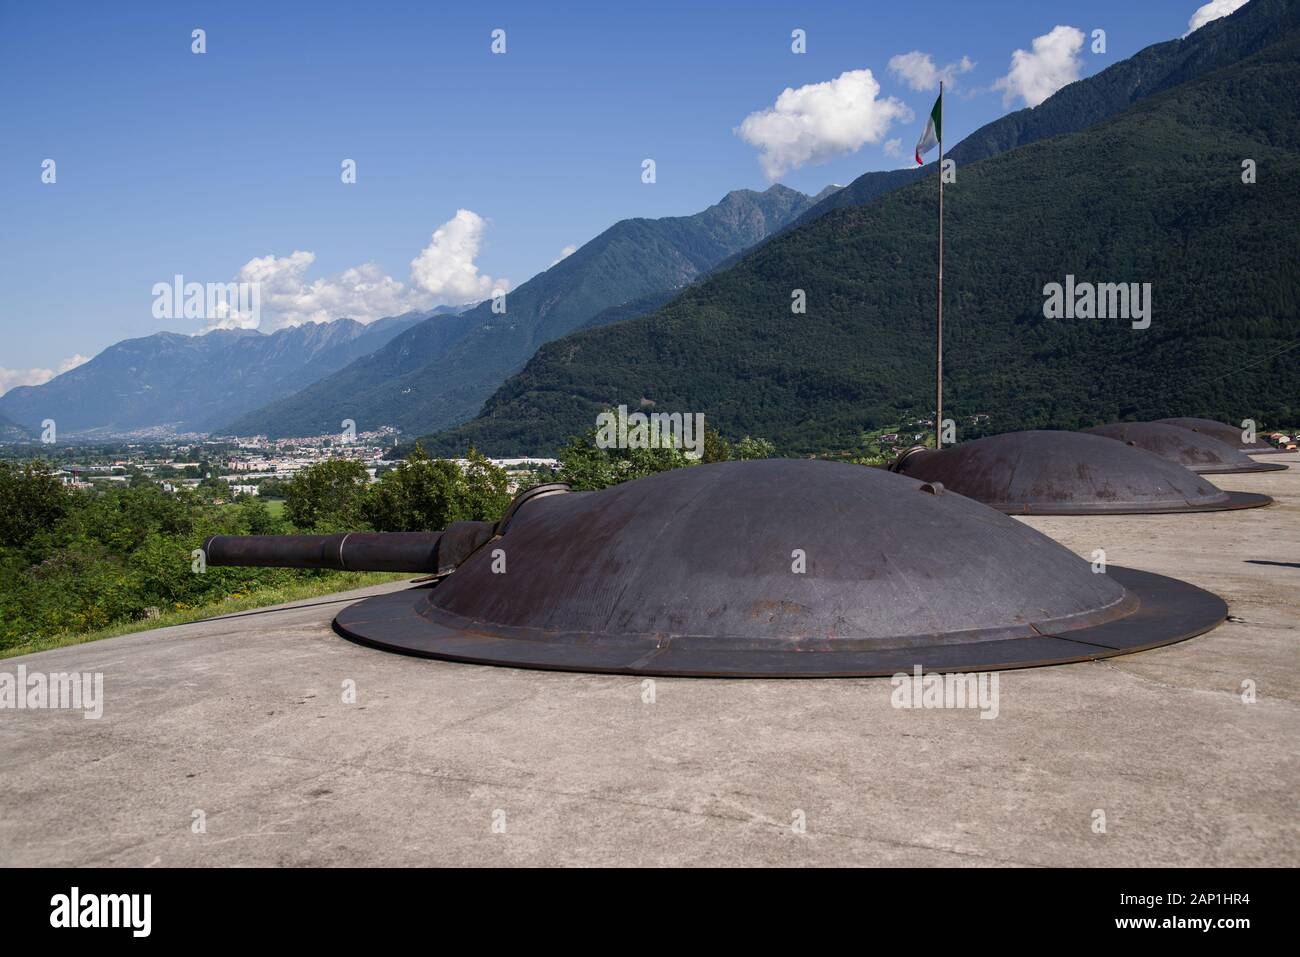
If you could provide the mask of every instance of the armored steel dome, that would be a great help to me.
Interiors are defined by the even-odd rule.
[[[1273,501],[1265,495],[1224,491],[1182,466],[1135,447],[1098,435],[1060,431],[1028,431],[1007,433],[947,447],[941,450],[919,449],[903,454],[891,469],[922,481],[941,482],[944,487],[1009,514],[1079,515],[1214,511],[1264,506]]]
[[[1162,424],[1171,425],[1207,435],[1249,454],[1282,454],[1286,450],[1277,448],[1256,438],[1254,442],[1249,443],[1242,441],[1242,430],[1215,420],[1191,417],[1178,417],[1155,420]]]
[[[1255,462],[1242,451],[1211,436],[1176,426],[1155,422],[1116,423],[1085,429],[1084,432],[1114,439],[1145,450],[1201,474],[1214,474],[1282,470],[1286,465]]]
[[[339,613],[335,627],[357,641],[390,650],[459,661],[565,670],[660,675],[811,677],[890,674],[913,670],[977,670],[1030,666],[1108,657],[1188,638],[1216,626],[1227,614],[1221,599],[1181,581],[1112,566],[1103,575],[1058,543],[984,505],[938,486],[881,470],[827,461],[777,459],[702,465],[670,471],[595,492],[552,494],[529,499],[439,583],[364,600]]]

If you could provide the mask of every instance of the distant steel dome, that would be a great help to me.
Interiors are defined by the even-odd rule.
[[[941,486],[867,467],[822,461],[774,459],[701,465],[665,472],[596,492],[549,494],[523,502],[496,529],[464,537],[474,550],[436,584],[370,598],[346,608],[336,618],[336,629],[357,641],[388,650],[464,662],[637,675],[816,677],[886,675],[910,670],[967,671],[1024,667],[1104,658],[1175,642],[1215,628],[1227,614],[1222,599],[1181,581],[1117,566],[1095,575],[1089,563],[1035,530]],[[371,537],[321,547],[345,568],[349,555],[372,547]],[[217,555],[239,553],[248,538],[214,542]]]
[[[1271,504],[1272,499],[1265,495],[1223,491],[1186,468],[1145,451],[1099,435],[1061,431],[1025,431],[997,435],[936,450],[919,448],[903,454],[890,469],[926,482],[939,482],[948,489],[1010,514],[1073,515],[1193,512],[1249,508]]]
[[[1208,435],[1251,455],[1260,454],[1284,454],[1286,450],[1277,448],[1256,438],[1253,443],[1245,443],[1242,439],[1242,430],[1214,420],[1192,417],[1163,418],[1155,421]]]
[[[1243,452],[1211,436],[1176,426],[1155,422],[1116,423],[1085,429],[1085,433],[1103,436],[1132,445],[1179,464],[1199,474],[1214,474],[1284,470],[1286,465],[1255,462]]]

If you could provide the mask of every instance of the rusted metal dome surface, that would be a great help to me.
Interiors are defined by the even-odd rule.
[[[1182,466],[1135,447],[1098,435],[1060,431],[1025,431],[997,435],[937,450],[925,449],[903,455],[891,469],[926,482],[939,482],[948,489],[1010,514],[1077,515],[1215,511],[1265,506],[1273,500],[1265,495],[1224,491]]]
[[[1227,615],[1222,599],[1178,580],[1113,566],[1104,575],[1051,539],[971,499],[887,471],[824,461],[779,459],[702,465],[666,472],[599,491],[538,497],[515,512],[504,532],[483,545],[437,584],[367,599],[340,612],[335,627],[357,641],[396,651],[461,661],[552,669],[653,675],[834,676],[893,674],[919,665],[928,670],[967,671],[1030,666],[1107,657],[1181,640],[1211,629]]]
[[[1191,417],[1177,417],[1155,420],[1159,423],[1171,425],[1207,435],[1249,454],[1284,454],[1286,450],[1277,448],[1256,438],[1253,443],[1247,443],[1242,440],[1242,430],[1215,420]]]
[[[1087,433],[1114,439],[1145,450],[1201,474],[1215,474],[1279,470],[1286,469],[1287,465],[1256,462],[1240,450],[1208,435],[1172,425],[1155,422],[1114,423],[1082,430]]]

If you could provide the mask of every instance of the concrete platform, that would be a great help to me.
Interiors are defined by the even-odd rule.
[[[1284,455],[1290,471],[1213,477],[1225,489],[1269,492],[1280,504],[1247,512],[1024,520],[1086,556],[1103,547],[1108,561],[1180,577],[1225,596],[1235,621],[1181,644],[1114,660],[1000,674],[999,717],[986,721],[974,710],[903,710],[892,707],[889,679],[800,681],[658,679],[647,704],[641,680],[499,669],[399,657],[349,644],[328,627],[341,602],[391,586],[0,661],[0,671],[103,672],[106,708],[98,721],[70,711],[0,711],[0,865],[877,865],[1300,865],[1300,455]],[[342,701],[344,681],[356,682],[356,704]],[[1243,682],[1254,682],[1256,702],[1242,700]],[[191,828],[201,810],[206,832]]]

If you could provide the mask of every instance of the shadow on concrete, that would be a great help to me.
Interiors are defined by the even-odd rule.
[[[236,619],[267,614],[320,607],[341,603],[351,603],[359,601],[366,596],[355,596],[344,598],[336,598],[268,608],[257,609],[239,613],[235,613],[199,620],[184,624],[195,624]]]

